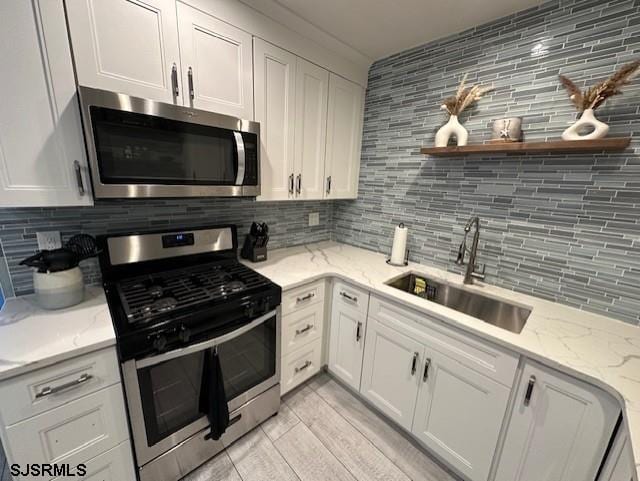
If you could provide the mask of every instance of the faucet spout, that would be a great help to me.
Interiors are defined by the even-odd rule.
[[[481,272],[476,272],[476,262],[480,230],[480,220],[478,216],[473,216],[467,223],[464,228],[464,237],[459,249],[456,261],[456,264],[461,265],[465,264],[464,260],[466,252],[469,252],[469,259],[463,282],[466,284],[471,284],[474,278],[484,279],[485,275],[484,272],[485,270],[484,265]],[[475,229],[471,249],[466,248],[466,243],[467,237],[473,226]]]

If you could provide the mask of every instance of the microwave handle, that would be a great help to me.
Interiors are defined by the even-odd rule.
[[[273,310],[255,319],[249,323],[233,331],[216,338],[211,339],[203,342],[186,347],[177,349],[169,352],[146,358],[136,361],[136,369],[140,369],[152,366],[163,362],[211,348],[233,339],[249,331],[263,323],[269,319],[277,315],[277,311]]]
[[[237,159],[238,165],[237,174],[235,182],[236,185],[243,185],[245,174],[245,166],[246,166],[244,141],[240,132],[235,131],[233,132],[236,146],[237,154]]]

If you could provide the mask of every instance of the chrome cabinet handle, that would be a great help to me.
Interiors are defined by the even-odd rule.
[[[177,65],[174,63],[172,67],[171,77],[173,96],[174,94],[174,100],[178,100],[177,99],[179,95],[178,79],[177,70]]]
[[[427,358],[425,362],[424,370],[423,375],[423,382],[425,382],[428,380],[430,364],[431,364],[431,359],[429,358]]]
[[[289,177],[289,194],[294,194],[294,175],[292,172]]]
[[[83,182],[80,163],[77,159],[73,162],[76,178],[78,191],[79,191],[80,196],[84,196],[86,192]]]
[[[192,101],[194,100],[195,96],[194,90],[193,75],[193,70],[191,66],[189,66],[188,69],[188,82],[189,96]]]
[[[84,373],[77,379],[67,383],[58,386],[52,387],[48,386],[43,388],[40,392],[36,393],[35,398],[38,399],[61,392],[61,391],[77,387],[90,380],[94,377],[89,374]]]
[[[328,176],[326,180],[326,194],[329,195],[331,191],[332,176]]]
[[[529,406],[531,400],[534,387],[537,379],[534,375],[532,375],[529,380],[524,400],[524,406]]]
[[[315,297],[315,293],[311,292],[302,297],[298,297],[296,300],[296,303],[299,303],[307,301]]]
[[[298,373],[306,369],[312,365],[312,362],[308,360],[301,366],[295,368],[295,373]]]
[[[418,352],[414,352],[411,365],[411,374],[412,376],[415,375],[417,368],[417,363],[419,355],[419,353]]]
[[[361,329],[362,331],[362,322],[360,321],[359,320],[357,324],[356,337],[356,341],[359,342],[362,336]]]
[[[340,295],[346,299],[356,303],[358,302],[358,298],[356,296],[352,296],[341,290]]]
[[[297,335],[295,336],[300,335],[310,330],[315,326],[311,324],[307,324],[304,328],[300,329],[296,329],[295,334]]]
[[[297,178],[296,189],[296,194],[299,195],[300,195],[301,191],[301,174],[298,174]]]

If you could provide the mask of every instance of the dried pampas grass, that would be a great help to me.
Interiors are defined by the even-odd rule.
[[[473,85],[469,87],[466,87],[466,81],[469,74],[465,74],[457,90],[455,95],[445,98],[441,107],[451,115],[458,115],[473,103],[481,98],[486,93],[493,90],[493,87],[483,87],[479,85]]]
[[[640,73],[640,59],[624,65],[609,78],[587,89],[583,92],[568,78],[563,75],[559,76],[561,84],[563,85],[570,95],[570,99],[579,111],[590,109],[595,109],[604,103],[608,98],[622,93],[621,88],[629,83],[634,77]]]

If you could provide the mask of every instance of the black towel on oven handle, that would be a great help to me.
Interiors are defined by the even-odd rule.
[[[229,424],[229,413],[227,400],[224,385],[221,366],[217,349],[208,349],[205,354],[199,403],[201,412],[206,413],[210,423],[210,431],[204,438],[218,440],[226,430]]]

